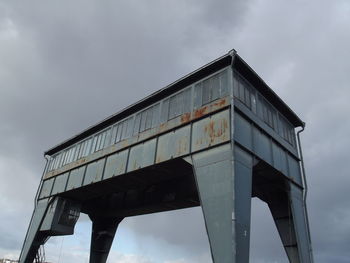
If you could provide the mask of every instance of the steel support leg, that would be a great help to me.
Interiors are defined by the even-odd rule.
[[[250,220],[251,212],[252,167],[252,157],[238,148],[233,153],[231,145],[225,145],[205,152],[194,155],[193,160],[194,171],[199,195],[210,245],[213,263],[249,263]]]
[[[32,263],[35,257],[39,247],[43,244],[46,237],[39,232],[41,224],[44,218],[49,204],[47,199],[42,201],[39,201],[34,211],[24,243],[22,249],[19,261],[21,263]]]
[[[116,231],[119,224],[122,220],[121,218],[108,218],[92,216],[90,214],[90,218],[92,221],[92,232],[90,252],[90,263],[104,263],[106,262]]]
[[[305,220],[304,210],[302,198],[302,189],[287,181],[288,188],[288,192],[280,192],[272,194],[267,202],[272,214],[280,236],[286,252],[291,263],[312,263],[311,250],[308,233],[308,227]]]

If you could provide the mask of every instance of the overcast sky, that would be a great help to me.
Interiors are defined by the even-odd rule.
[[[93,124],[168,84],[234,48],[297,114],[306,122],[306,129],[302,136],[309,189],[308,203],[315,262],[326,263],[344,263],[350,261],[350,176],[349,172],[350,120],[350,2],[330,0],[286,1],[251,0],[223,1],[196,0],[102,1],[85,0],[69,1],[0,1],[0,239],[0,257],[18,257],[33,208],[33,201],[44,166],[43,152],[53,146]],[[197,208],[126,219],[119,227],[108,263],[188,263],[211,262],[201,210]],[[251,262],[287,262],[285,255],[270,214],[265,204],[254,198],[252,211]],[[52,238],[46,246],[47,259],[56,263],[88,263],[91,226],[88,218],[82,217],[78,222],[75,236]]]

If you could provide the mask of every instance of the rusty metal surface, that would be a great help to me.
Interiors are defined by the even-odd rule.
[[[172,131],[163,135],[159,137],[157,150],[156,163],[158,163],[177,157],[189,154],[190,150],[190,137],[191,129],[190,124],[186,126],[181,128],[177,130]]]
[[[128,147],[130,147],[138,143],[142,143],[146,140],[159,134],[159,135],[174,129],[178,127],[194,121],[214,112],[218,111],[229,106],[230,104],[230,97],[225,97],[214,101],[206,106],[202,107],[191,112],[185,113],[177,117],[159,125],[160,126],[150,129],[149,129],[134,136],[123,140],[104,149],[98,151],[80,159],[55,170],[48,172],[44,177],[44,179],[47,179],[73,169],[92,162],[101,158],[122,150]]]
[[[136,145],[131,148],[129,158],[127,171],[129,172],[154,164],[155,153],[156,147],[156,139],[152,139],[141,144]]]
[[[230,116],[228,108],[227,110],[218,113],[194,123],[193,125],[192,144],[192,152],[204,149],[205,148],[219,144],[229,140],[230,138]]]

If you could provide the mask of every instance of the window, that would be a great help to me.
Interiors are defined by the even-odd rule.
[[[237,98],[245,105],[250,109],[255,108],[255,93],[254,89],[250,86],[250,84],[237,74],[235,74],[234,81],[234,96]]]
[[[262,114],[261,112],[262,119],[264,122],[272,128],[274,129],[276,127],[275,122],[276,116],[276,112],[274,108],[262,97],[260,95],[261,106]]]
[[[194,108],[198,108],[215,100],[221,97],[228,95],[228,89],[227,70],[225,70],[212,76],[202,81],[197,83],[195,86],[194,103]]]
[[[292,145],[295,146],[296,144],[295,139],[295,135],[294,128],[283,116],[279,115],[279,132],[282,137],[288,142]]]

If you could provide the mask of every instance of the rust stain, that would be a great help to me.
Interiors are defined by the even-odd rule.
[[[176,146],[175,156],[179,156],[183,154],[187,153],[188,147],[188,143],[187,143],[188,141],[186,137],[182,137],[178,142]]]
[[[225,99],[221,99],[213,104],[215,105],[213,106],[218,107],[222,107],[226,105],[226,99],[224,98]]]
[[[195,109],[194,116],[195,118],[199,118],[203,116],[207,113],[208,107],[206,106],[201,108],[200,108],[196,110]]]
[[[166,122],[164,123],[162,123],[159,128],[160,132],[165,131],[168,129],[168,123]]]
[[[129,145],[128,140],[124,140],[120,143],[122,143],[122,148],[130,146]]]
[[[181,123],[186,123],[190,121],[191,117],[191,113],[186,113],[182,115],[181,116]]]
[[[205,134],[207,134],[209,138],[209,142],[210,144],[214,143],[217,139],[222,137],[225,136],[228,126],[227,120],[225,119],[223,119],[219,121],[210,120],[209,124],[208,124],[204,126],[204,130]]]

